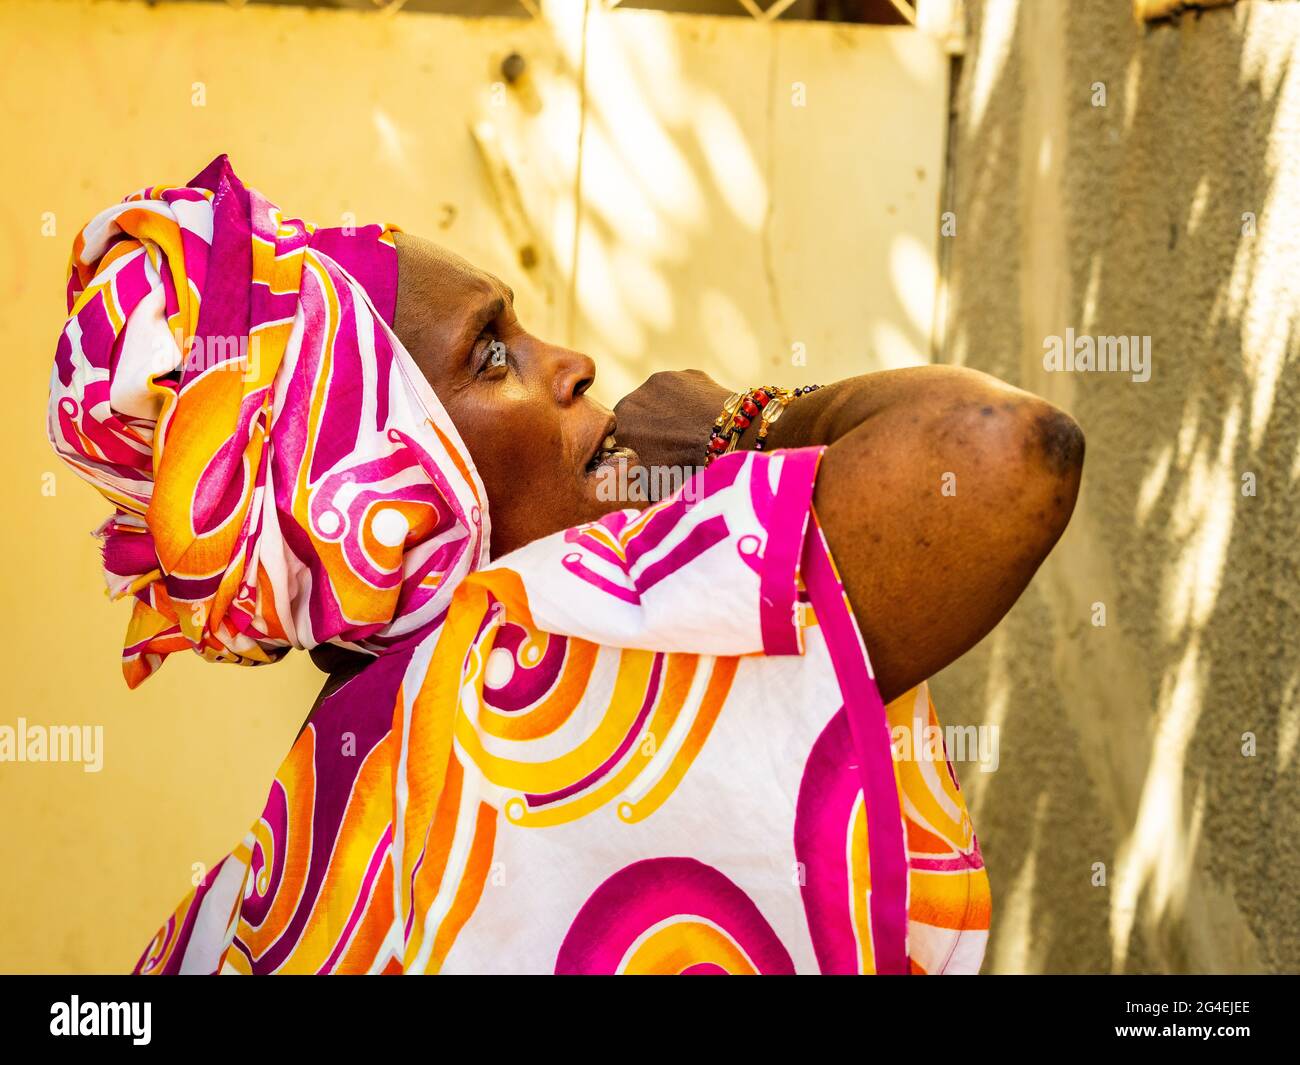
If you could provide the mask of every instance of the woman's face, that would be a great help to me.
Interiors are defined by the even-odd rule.
[[[527,332],[515,317],[512,291],[499,280],[426,240],[400,233],[396,235],[399,269],[394,330],[445,406],[471,454],[488,494],[493,558],[533,540],[633,504],[600,498],[599,487],[613,471],[601,467],[637,464],[635,452],[612,446],[615,429],[614,414],[587,396],[596,368],[588,356],[541,341]]]

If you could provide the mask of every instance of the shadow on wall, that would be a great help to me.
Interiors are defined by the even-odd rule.
[[[636,12],[591,10],[584,26],[578,9],[557,8],[548,21],[572,93],[586,85],[577,218],[558,228],[550,252],[572,287],[569,344],[612,354],[604,392],[616,399],[669,359],[675,367],[703,364],[722,380],[773,379],[791,383],[922,361],[928,355],[933,314],[934,248],[923,240],[938,195],[943,64],[937,49],[912,33],[858,33],[820,25],[761,26],[744,19],[667,20]],[[854,278],[868,297],[847,301],[826,275]],[[876,198],[845,222],[857,191],[870,181]],[[880,242],[880,257],[868,269],[860,260],[862,242]],[[875,108],[862,101],[863,79],[890,106]],[[869,132],[866,145],[841,136],[844,123]],[[870,350],[846,352],[860,336],[868,338]],[[835,102],[835,109],[809,105],[804,98]],[[809,370],[791,355],[803,351]]]
[[[994,933],[985,969],[996,971],[1293,971],[1300,967],[1297,783],[1300,569],[1295,488],[1300,474],[1300,346],[1293,326],[1300,287],[1299,149],[1293,148],[1300,96],[1290,59],[1300,41],[1300,8],[1249,2],[1153,28],[1135,23],[1128,5],[985,0],[970,4],[970,44],[958,93],[950,311],[944,359],[983,369],[1057,401],[1077,417],[1088,435],[1088,462],[1077,516],[1061,544],[1003,625],[935,684],[946,719],[1001,725],[1000,772],[963,772],[994,888]],[[1044,340],[1069,330],[1093,336],[1151,336],[1151,379],[1120,373],[1044,371]]]

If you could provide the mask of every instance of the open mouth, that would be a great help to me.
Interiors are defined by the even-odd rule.
[[[602,468],[616,466],[621,463],[633,463],[636,458],[635,452],[617,443],[613,430],[612,423],[605,435],[598,441],[594,450],[585,467],[585,471],[589,476],[598,474]]]

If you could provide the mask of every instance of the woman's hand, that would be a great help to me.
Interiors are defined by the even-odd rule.
[[[703,464],[711,427],[731,392],[700,370],[654,372],[640,387],[616,403],[614,410],[617,421],[616,438],[619,444],[634,448],[645,467],[695,468]]]

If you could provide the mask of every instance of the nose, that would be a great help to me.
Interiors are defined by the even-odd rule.
[[[593,360],[584,354],[564,348],[552,347],[550,351],[552,382],[557,402],[563,406],[569,405],[585,393],[593,383],[596,370]]]

